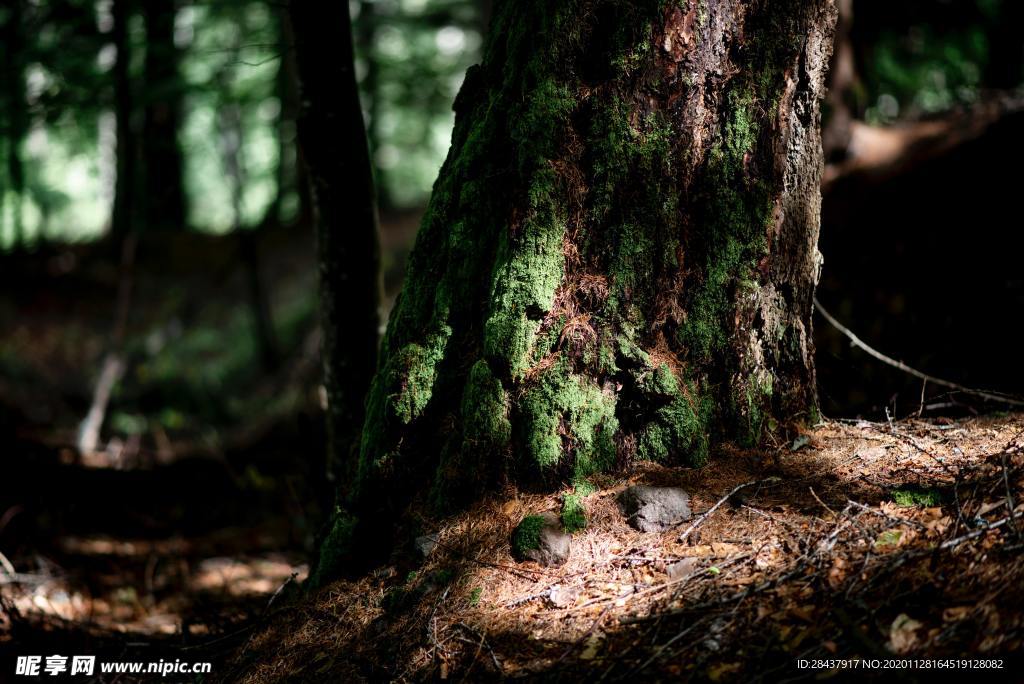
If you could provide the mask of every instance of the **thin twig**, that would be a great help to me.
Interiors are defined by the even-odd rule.
[[[814,487],[809,487],[809,490],[814,499],[835,519],[838,515],[817,495],[813,488]]]
[[[861,349],[878,360],[911,375],[928,382],[992,401],[1014,406],[1024,406],[1024,401],[998,393],[970,388],[957,383],[930,375],[913,368],[878,351],[865,343],[850,330],[844,326],[826,310],[822,306],[818,299],[814,297],[814,305],[817,310],[829,323],[850,340],[852,345]]]
[[[739,485],[735,487],[704,513],[680,535],[679,540],[681,542],[685,541],[687,537],[713,514],[719,507],[740,490],[749,486],[780,479],[776,477],[772,477],[761,480],[750,481]]]

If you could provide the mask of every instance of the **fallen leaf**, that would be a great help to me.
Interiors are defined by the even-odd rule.
[[[734,544],[722,542],[715,542],[711,544],[712,553],[717,556],[728,556],[737,554],[742,552],[742,547]]]
[[[673,563],[667,567],[667,574],[671,580],[679,579],[695,572],[701,561],[696,557],[686,557],[677,562]]]
[[[592,660],[596,657],[600,647],[603,636],[601,633],[595,633],[586,638],[584,649],[580,655],[580,660]]]
[[[920,622],[913,619],[905,613],[901,613],[894,620],[890,628],[889,643],[890,641],[890,650],[901,655],[908,652],[918,643],[917,631],[924,625]]]
[[[741,665],[740,663],[721,663],[708,669],[708,676],[711,681],[719,681],[726,675],[736,672],[740,669]]]
[[[944,609],[943,614],[943,621],[947,622],[958,621],[963,619],[969,615],[972,609],[970,606],[956,606]]]

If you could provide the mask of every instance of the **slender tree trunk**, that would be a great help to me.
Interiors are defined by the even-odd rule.
[[[302,227],[312,224],[312,208],[311,185],[309,181],[306,166],[303,162],[297,132],[300,109],[300,92],[298,66],[296,58],[294,31],[286,7],[282,7],[280,18],[281,42],[281,63],[278,75],[278,88],[281,104],[279,151],[282,162],[278,170],[279,183],[277,204],[279,209],[281,201],[289,190],[297,193],[298,209],[294,222]]]
[[[112,38],[117,54],[114,69],[114,83],[116,130],[116,179],[111,221],[111,231],[117,242],[131,231],[135,220],[136,164],[138,152],[136,148],[137,137],[134,128],[134,107],[131,74],[131,47],[127,26],[131,13],[130,0],[113,0],[112,7],[113,23]]]
[[[312,190],[320,269],[320,304],[323,339],[324,384],[327,392],[328,458],[329,472],[344,485],[354,468],[350,454],[356,446],[364,414],[364,400],[376,363],[379,333],[380,263],[376,208],[369,155],[354,71],[351,26],[347,3],[291,1],[290,10],[303,104],[298,124],[299,139]]]
[[[450,506],[490,483],[507,478],[553,483],[575,480],[638,458],[694,465],[705,462],[711,443],[731,438],[750,445],[791,420],[815,420],[816,405],[811,328],[812,297],[819,271],[818,237],[822,162],[818,111],[836,14],[831,0],[633,2],[618,0],[508,0],[497,3],[481,66],[471,68],[455,104],[457,121],[449,155],[437,181],[411,260],[403,291],[390,320],[367,405],[356,485],[350,503],[356,519],[339,516],[322,550],[318,581],[342,570],[351,543],[388,545],[387,527],[425,483],[439,506]]]
[[[264,371],[271,372],[279,366],[280,356],[274,327],[270,301],[262,279],[258,239],[260,227],[250,228],[242,226],[242,203],[247,177],[242,161],[244,138],[241,105],[236,102],[223,102],[218,106],[222,157],[226,173],[231,182],[232,229],[239,242],[239,249],[248,290],[250,309],[253,319],[254,333]],[[229,73],[224,71],[220,80],[221,92],[229,92]],[[234,60],[238,60],[238,49],[235,45]]]
[[[186,224],[186,202],[183,184],[184,164],[178,137],[182,115],[182,95],[183,83],[179,70],[179,51],[174,42],[176,2],[142,2],[147,44],[144,64],[145,80],[145,113],[143,127],[144,191],[146,227],[152,228],[182,229]]]
[[[4,62],[5,116],[8,122],[7,139],[7,174],[13,196],[12,202],[13,245],[20,246],[24,240],[22,208],[25,191],[25,176],[22,146],[28,131],[28,114],[25,83],[24,0],[11,0],[8,7],[4,45],[2,50],[5,57]]]

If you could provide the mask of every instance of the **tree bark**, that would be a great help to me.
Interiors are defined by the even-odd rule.
[[[376,363],[379,337],[380,261],[376,211],[369,154],[354,70],[351,24],[347,3],[294,1],[289,4],[302,98],[298,127],[299,140],[312,191],[320,272],[320,306],[323,337],[322,350],[327,406],[329,474],[345,487],[355,466],[349,455],[357,444],[364,413],[364,401]]]
[[[818,112],[836,14],[831,0],[628,2],[617,0],[516,1],[497,2],[482,64],[470,69],[455,105],[457,125],[410,261],[406,282],[390,320],[368,401],[350,517],[339,516],[322,549],[318,580],[341,571],[354,542],[387,544],[386,528],[427,482],[433,503],[448,508],[497,480],[567,483],[639,458],[692,465],[703,464],[713,443],[731,438],[750,445],[785,421],[817,418],[810,313],[821,260],[817,250],[822,162]]]
[[[179,72],[179,51],[174,41],[176,2],[142,2],[147,42],[144,64],[145,82],[145,104],[142,148],[144,179],[145,223],[147,228],[183,229],[187,222],[186,202],[183,183],[184,163],[178,136],[182,117],[182,97],[183,81]]]

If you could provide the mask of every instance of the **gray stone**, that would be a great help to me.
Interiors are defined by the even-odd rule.
[[[513,535],[513,551],[520,560],[531,560],[546,566],[560,566],[568,560],[571,546],[571,535],[564,531],[560,518],[553,512],[549,511],[536,516],[527,516],[517,527]],[[540,517],[539,530],[536,526],[537,522],[531,519]],[[530,527],[528,534],[522,535],[522,532]],[[524,538],[528,540],[524,545]]]
[[[424,558],[428,557],[438,545],[439,537],[438,533],[434,533],[416,537],[414,541],[415,547]]]
[[[565,608],[574,605],[580,593],[578,589],[570,587],[556,586],[551,589],[548,594],[548,599],[555,608]]]
[[[694,574],[697,570],[700,564],[700,560],[695,557],[687,557],[669,565],[666,569],[668,576],[670,580],[677,580]]]
[[[692,514],[689,505],[690,495],[679,487],[658,487],[638,485],[627,488],[619,497],[619,502],[631,526],[642,532],[659,532],[690,519]]]

